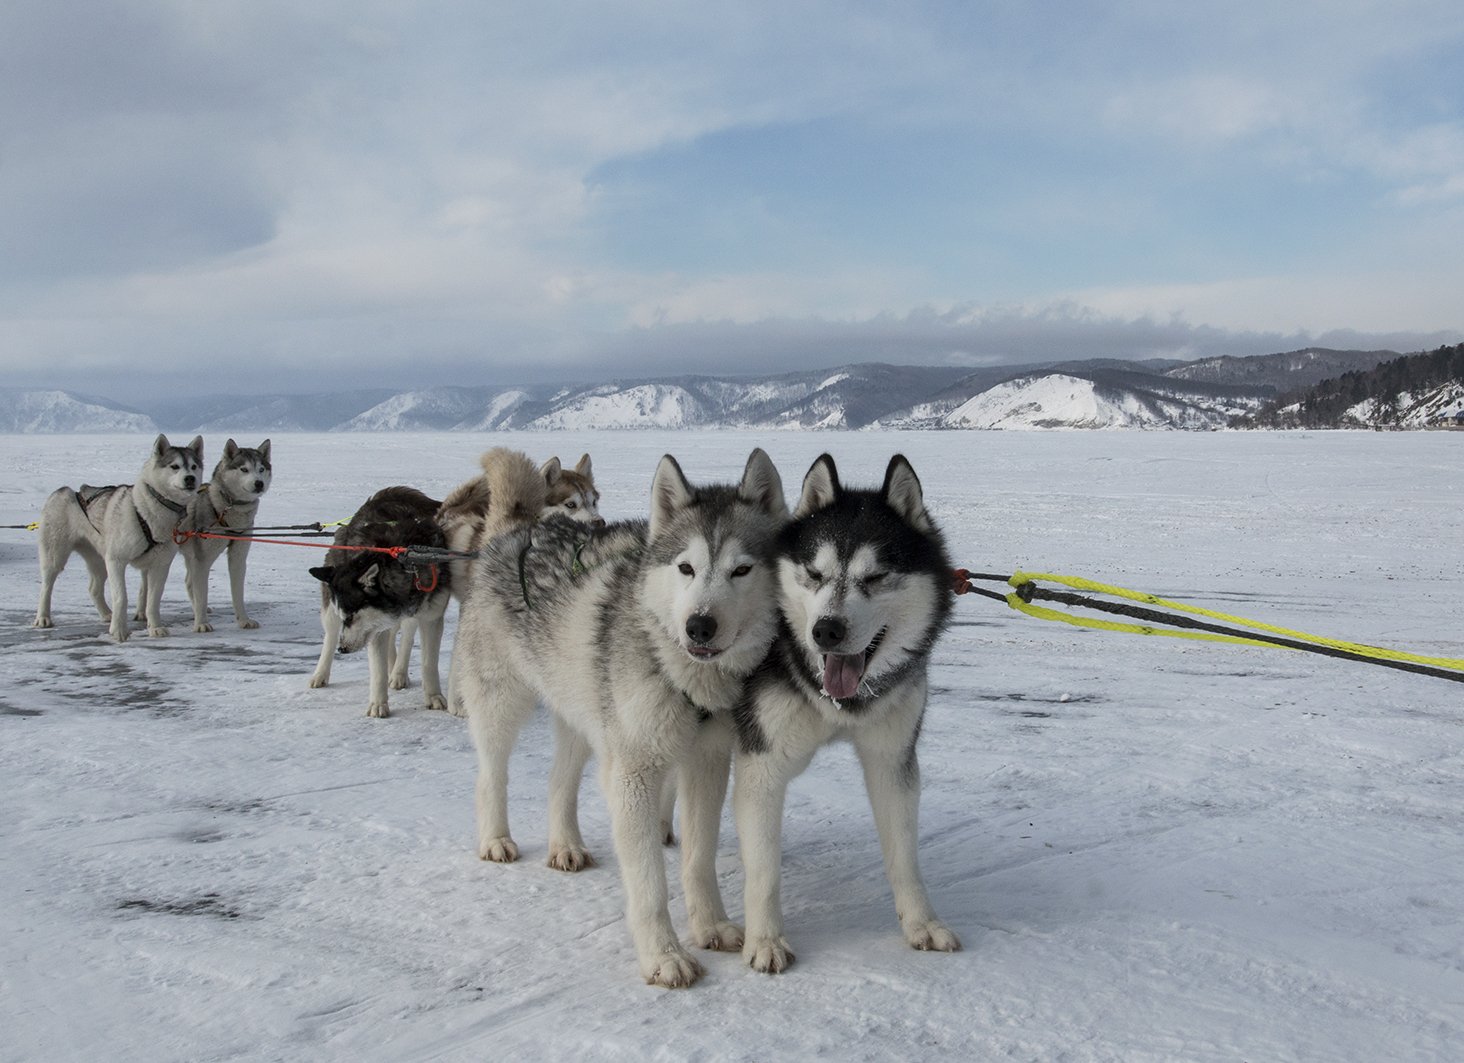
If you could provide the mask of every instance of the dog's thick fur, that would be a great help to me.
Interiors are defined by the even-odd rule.
[[[203,463],[203,441],[200,435],[185,447],[174,446],[160,433],[134,485],[57,489],[45,502],[40,520],[38,546],[41,586],[34,627],[52,628],[51,601],[54,584],[73,552],[80,554],[88,567],[90,596],[115,641],[124,642],[129,638],[126,568],[129,564],[142,571],[143,590],[139,592],[150,637],[163,637],[169,633],[160,620],[160,600],[167,575],[177,550],[172,534],[186,518],[187,508],[197,490]],[[110,604],[103,592],[104,584],[110,592]]]
[[[267,438],[256,448],[242,448],[230,437],[208,482],[193,496],[181,527],[186,530],[233,536],[251,529],[256,522],[259,501],[272,482],[271,443]],[[211,632],[214,628],[208,621],[208,577],[213,564],[227,551],[232,603],[236,621],[240,629],[255,629],[260,625],[248,616],[244,602],[244,587],[250,543],[247,539],[230,540],[192,536],[179,549],[185,563],[185,584],[194,616],[194,632]],[[143,593],[148,589],[144,574]]]
[[[494,533],[522,522],[526,515],[502,514],[493,507],[493,478],[526,476],[527,458],[518,459],[507,448],[494,448],[480,457],[483,473],[457,486],[444,498],[436,517],[451,550],[463,554],[476,554]],[[540,518],[555,513],[595,526],[604,526],[598,511],[600,492],[595,488],[590,455],[585,453],[573,469],[563,468],[558,458],[553,456],[533,473],[545,480],[546,492]],[[408,669],[416,627],[414,619],[402,624],[400,643],[390,677],[391,689],[404,689],[408,684]],[[460,602],[470,586],[467,558],[451,560],[451,595]],[[524,491],[510,482],[502,485],[507,497],[523,497]],[[457,711],[449,698],[448,711]]]
[[[738,736],[733,802],[745,876],[746,935],[743,956],[757,971],[779,972],[795,959],[785,937],[779,892],[781,823],[787,787],[823,745],[840,736],[851,739],[861,763],[900,923],[907,942],[917,950],[958,950],[959,939],[935,916],[918,869],[916,849],[920,775],[916,748],[927,697],[927,659],[951,612],[950,567],[941,535],[925,508],[920,482],[903,455],[892,458],[879,491],[844,489],[832,459],[825,453],[807,473],[792,522],[780,537],[777,564],[782,621],[770,654],[751,681],[735,716]]]
[[[422,629],[424,694],[428,709],[445,709],[437,664],[452,576],[449,566],[437,566],[435,586],[427,587],[420,582],[426,573],[412,571],[401,560],[375,550],[329,550],[325,565],[311,568],[309,573],[322,583],[321,619],[324,635],[322,651],[309,685],[313,688],[327,686],[336,649],[349,653],[367,645],[370,670],[369,717],[381,718],[389,715],[387,687],[397,629],[406,618],[414,618]],[[337,547],[372,547],[418,546],[444,548],[447,542],[435,519],[440,503],[412,487],[398,486],[384,489],[371,496],[333,538]]]
[[[737,485],[693,488],[669,454],[661,460],[652,483],[650,519],[591,529],[557,517],[492,538],[473,565],[471,591],[464,600],[453,659],[452,694],[466,710],[479,761],[476,804],[480,858],[507,863],[519,856],[507,819],[507,765],[519,727],[540,699],[556,718],[556,755],[551,777],[549,849],[550,865],[572,871],[591,862],[578,828],[575,802],[581,771],[591,752],[598,757],[641,975],[653,985],[688,986],[702,973],[700,964],[682,945],[670,920],[659,820],[662,783],[673,766],[681,767],[684,879],[692,941],[701,947],[740,949],[741,931],[727,920],[710,866],[726,784],[732,734],[729,712],[741,698],[747,676],[765,656],[776,624],[772,547],[787,515],[779,474],[764,452],[754,450]]]

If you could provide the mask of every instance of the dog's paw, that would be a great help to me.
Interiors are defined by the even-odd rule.
[[[148,635],[153,638],[162,638],[169,637],[170,633],[168,628],[160,626],[148,626]]]
[[[481,860],[502,863],[513,863],[519,858],[519,851],[515,842],[509,837],[500,837],[481,841],[479,847],[479,855]]]
[[[742,952],[744,960],[755,970],[763,973],[776,974],[786,970],[796,958],[784,937],[749,938],[743,945]]]
[[[378,701],[373,700],[368,705],[367,713],[366,714],[368,718],[388,718],[390,715],[388,702],[384,700]]]
[[[961,944],[957,936],[939,920],[932,919],[928,921],[916,923],[904,929],[905,937],[911,948],[923,951],[955,952],[961,949]]]
[[[738,952],[743,948],[744,938],[743,928],[727,920],[720,920],[707,927],[700,928],[693,926],[690,934],[693,943],[698,947],[710,950],[728,952]]]
[[[427,697],[425,701],[425,708],[434,711],[446,711],[448,708],[448,703],[446,698],[441,692]]]
[[[193,625],[193,631],[196,633],[209,633],[214,631],[213,626],[205,621],[206,622],[198,622]]]
[[[318,672],[313,674],[309,681],[308,685],[310,689],[316,689],[326,687],[329,681],[329,677]]]
[[[548,866],[556,870],[567,872],[577,872],[595,866],[596,862],[592,854],[583,846],[560,844],[551,844],[548,862]]]
[[[248,630],[258,629],[260,625],[257,621],[247,617],[244,617],[237,620],[239,629]]]
[[[114,625],[109,629],[111,637],[118,643],[125,643],[130,637],[131,631],[125,627],[118,627]]]
[[[50,616],[38,616],[35,619],[32,626],[39,629],[48,629],[53,628],[54,624]]]
[[[139,608],[133,615],[131,619],[137,622],[142,622],[146,620],[146,615],[145,608]]]
[[[459,718],[466,718],[468,714],[465,705],[459,700],[449,700],[446,709],[449,714]]]
[[[704,972],[702,965],[692,956],[678,946],[673,950],[656,955],[642,965],[642,972],[647,984],[668,988],[684,988],[693,985]]]
[[[399,672],[393,671],[389,677],[389,685],[392,690],[403,690],[407,688],[409,684],[409,680],[406,672]]]

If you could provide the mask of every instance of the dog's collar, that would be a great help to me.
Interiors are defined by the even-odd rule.
[[[161,494],[149,484],[145,484],[144,487],[153,499],[177,515],[181,516],[186,513],[186,505],[175,502]]]

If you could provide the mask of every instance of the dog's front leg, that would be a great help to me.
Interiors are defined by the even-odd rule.
[[[149,636],[156,638],[169,636],[169,631],[161,622],[161,600],[172,558],[168,557],[165,561],[160,562],[143,571],[143,585],[140,589],[139,606],[145,608]]]
[[[391,647],[396,633],[391,627],[374,632],[369,636],[367,645],[370,680],[370,698],[366,716],[373,718],[387,718],[389,714],[387,678],[391,667]]]
[[[794,962],[795,956],[785,938],[781,902],[781,842],[783,811],[788,783],[797,772],[785,757],[775,754],[741,753],[736,758],[733,806],[744,873],[744,915],[747,927],[742,952],[744,960],[758,972],[779,974]]]
[[[128,604],[125,584],[126,560],[109,554],[106,558],[106,565],[111,604],[111,621],[109,627],[112,638],[119,643],[127,641],[130,635],[128,624]]]
[[[208,621],[208,564],[204,558],[196,556],[189,548],[184,554],[185,570],[185,587],[194,616],[194,632],[199,633],[207,633],[213,631],[213,627]]]
[[[327,599],[322,603],[320,615],[323,632],[322,648],[316,668],[309,682],[309,687],[313,689],[328,686],[333,659],[338,647],[342,624],[342,620],[338,610]]]
[[[443,609],[420,619],[418,623],[421,633],[421,663],[423,691],[426,708],[430,710],[447,710],[448,702],[442,691],[439,659],[445,624],[446,595],[442,595]],[[404,644],[408,637],[405,624],[402,637]]]
[[[578,819],[578,797],[584,769],[591,755],[591,746],[581,733],[567,723],[557,714],[553,714],[554,736],[554,754],[551,770],[548,802],[549,820],[549,866],[557,870],[576,872],[594,865],[595,860],[583,842]]]
[[[260,625],[248,616],[245,607],[244,586],[250,543],[240,541],[228,543],[227,553],[232,603],[237,623],[241,629],[256,629]],[[207,586],[207,567],[202,565],[203,571],[202,599],[206,621]]]
[[[606,756],[602,769],[602,782],[610,810],[616,854],[620,864],[629,925],[637,952],[641,974],[649,984],[670,988],[689,987],[703,974],[703,967],[680,943],[670,920],[666,877],[659,830],[659,809],[661,789],[667,766],[627,762],[623,756]]]
[[[139,622],[147,621],[146,607],[149,591],[149,570],[143,567],[140,571],[140,581],[136,612],[132,615],[132,619]]]
[[[959,938],[936,917],[919,871],[917,854],[920,775],[915,743],[919,731],[918,724],[900,735],[878,734],[856,735],[855,744],[861,762],[895,905],[905,939],[913,949],[949,952],[961,949]]]
[[[703,948],[735,952],[741,950],[744,936],[742,928],[729,921],[719,890],[716,868],[720,821],[729,776],[733,741],[732,727],[724,714],[701,723],[691,749],[680,765],[680,792],[682,799],[682,874],[692,943]]]

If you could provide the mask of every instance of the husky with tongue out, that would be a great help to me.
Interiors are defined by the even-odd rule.
[[[771,650],[734,715],[738,736],[733,803],[746,880],[744,959],[759,972],[779,973],[795,959],[784,936],[780,897],[781,822],[787,787],[823,745],[840,736],[852,740],[862,766],[900,923],[907,942],[918,950],[955,951],[960,941],[934,914],[918,869],[916,851],[920,779],[916,747],[927,696],[926,670],[931,649],[946,623],[951,608],[950,567],[941,535],[925,509],[920,481],[904,456],[892,457],[879,490],[853,490],[842,487],[833,459],[825,453],[808,470],[793,520],[781,536],[777,560],[782,625]]]

